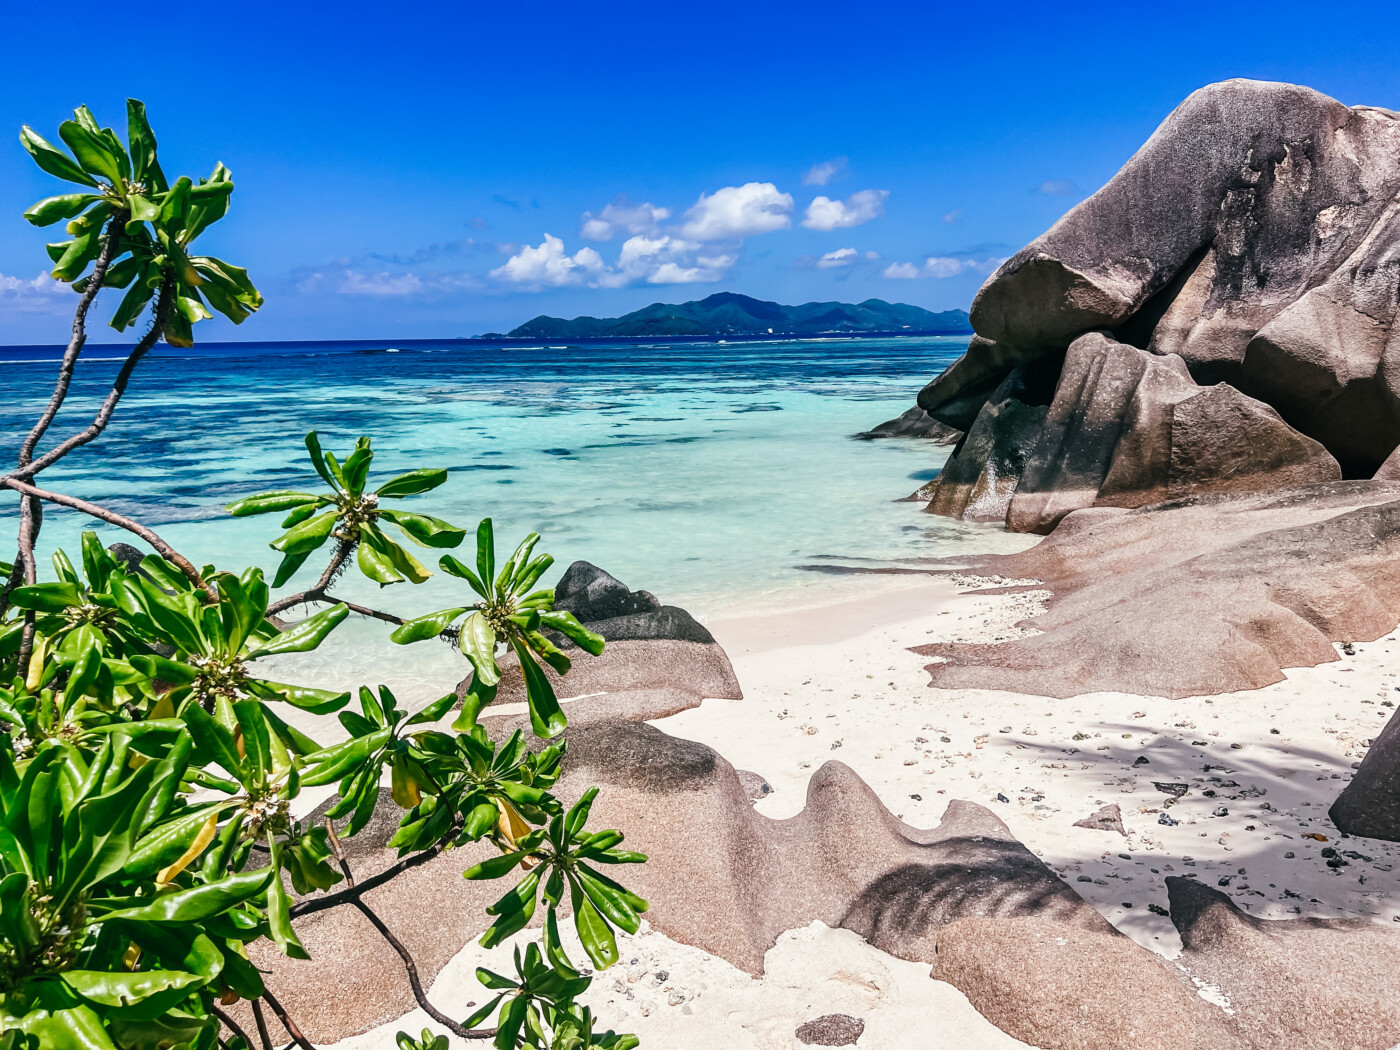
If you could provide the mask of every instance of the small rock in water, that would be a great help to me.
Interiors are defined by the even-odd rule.
[[[998,793],[995,800],[1003,803],[1009,803],[1009,799],[1003,793]]]
[[[1225,806],[1221,805],[1214,810],[1212,815],[1218,817],[1223,817],[1228,815],[1228,810]]]
[[[828,1014],[807,1022],[797,1029],[795,1034],[798,1041],[806,1045],[829,1046],[843,1046],[854,1045],[864,1032],[865,1025],[863,1020],[843,1014]]]

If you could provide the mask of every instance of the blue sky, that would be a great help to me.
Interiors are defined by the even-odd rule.
[[[878,297],[938,309],[966,307],[989,269],[1106,181],[1183,97],[1202,84],[1235,76],[1302,82],[1347,102],[1400,109],[1399,11],[1394,4],[1163,5],[862,3],[552,4],[236,3],[116,18],[110,26],[16,4],[1,23],[11,44],[0,72],[0,176],[0,343],[57,342],[65,336],[71,299],[40,280],[47,232],[28,227],[19,212],[56,188],[25,156],[14,134],[26,122],[48,137],[80,102],[121,130],[126,95],[146,101],[168,173],[205,174],[217,159],[230,165],[237,185],[230,216],[203,241],[211,253],[247,266],[268,299],[264,310],[238,330],[220,320],[202,323],[197,339],[453,337],[509,328],[537,314],[612,316],[654,301],[682,301],[726,289],[787,302]]]

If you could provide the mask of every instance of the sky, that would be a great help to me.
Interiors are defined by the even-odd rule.
[[[0,343],[56,343],[67,337],[73,294],[44,275],[52,229],[31,228],[20,212],[63,185],[40,172],[17,142],[22,123],[57,142],[57,126],[81,103],[124,134],[124,98],[145,101],[167,174],[203,175],[222,160],[237,183],[229,216],[200,240],[204,251],[246,267],[266,298],[265,308],[238,329],[221,319],[200,323],[196,339],[451,338],[509,329],[538,314],[614,316],[653,302],[679,302],[726,290],[789,303],[878,298],[936,309],[966,308],[989,271],[1109,179],[1183,97],[1211,81],[1240,77],[1303,83],[1348,103],[1400,109],[1400,9],[1392,4],[1136,4],[744,3],[285,3],[245,0],[115,20],[108,31],[51,5],[6,5],[0,28],[12,45],[0,70],[0,186]],[[115,303],[98,299],[96,341],[119,338],[102,327]]]

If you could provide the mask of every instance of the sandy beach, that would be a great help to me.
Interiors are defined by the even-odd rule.
[[[1062,701],[1009,692],[931,689],[922,658],[907,650],[930,641],[992,642],[1014,637],[1043,604],[1045,591],[998,594],[1001,579],[874,575],[851,578],[840,601],[786,612],[714,620],[707,625],[730,655],[746,697],[739,701],[716,700],[654,723],[670,735],[708,743],[738,768],[758,773],[773,790],[755,805],[767,816],[783,819],[803,809],[808,780],[832,758],[851,766],[893,812],[915,827],[933,827],[951,798],[985,804],[1116,927],[1169,961],[1181,950],[1166,912],[1165,875],[1190,874],[1227,892],[1241,908],[1259,917],[1344,916],[1400,923],[1399,845],[1340,837],[1325,812],[1400,696],[1392,655],[1400,637],[1339,647],[1337,662],[1289,671],[1287,681],[1255,691],[1174,700],[1103,691]],[[609,1023],[642,1036],[643,1046],[791,1048],[797,1026],[825,1013],[844,1012],[866,1020],[859,1047],[941,1046],[974,1049],[1022,1045],[983,1020],[954,987],[928,979],[928,966],[897,960],[848,932],[818,925],[784,934],[767,956],[765,977],[756,981],[724,961],[645,929],[623,949],[623,964],[600,977],[586,999]],[[471,974],[477,964],[506,968],[507,945],[490,953],[470,944],[437,979],[432,999],[451,1012],[462,1012],[481,992]],[[395,1030],[420,1031],[427,1018],[414,1014],[338,1045],[345,1049],[391,1046]],[[1074,826],[1105,805],[1118,805],[1125,834]],[[947,1017],[936,1033],[911,1018]],[[1229,1010],[1218,990],[1202,987],[1202,997]]]

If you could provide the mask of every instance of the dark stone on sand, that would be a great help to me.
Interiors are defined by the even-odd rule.
[[[708,630],[683,609],[673,606],[660,606],[652,610],[628,614],[605,619],[587,621],[588,628],[604,637],[607,642],[666,639],[710,644],[715,640]],[[563,638],[559,643],[561,648],[571,648],[574,644]]]
[[[1400,720],[1393,714],[1372,742],[1359,767],[1329,810],[1329,815],[1339,830],[1346,834],[1400,842]]]
[[[1116,804],[1108,804],[1095,811],[1087,817],[1075,822],[1073,826],[1095,830],[1116,832],[1126,837],[1127,833],[1123,824],[1120,807]]]
[[[843,1014],[827,1014],[809,1021],[798,1028],[795,1033],[797,1040],[805,1045],[826,1046],[843,1046],[854,1045],[864,1032],[865,1025],[863,1020]]]

